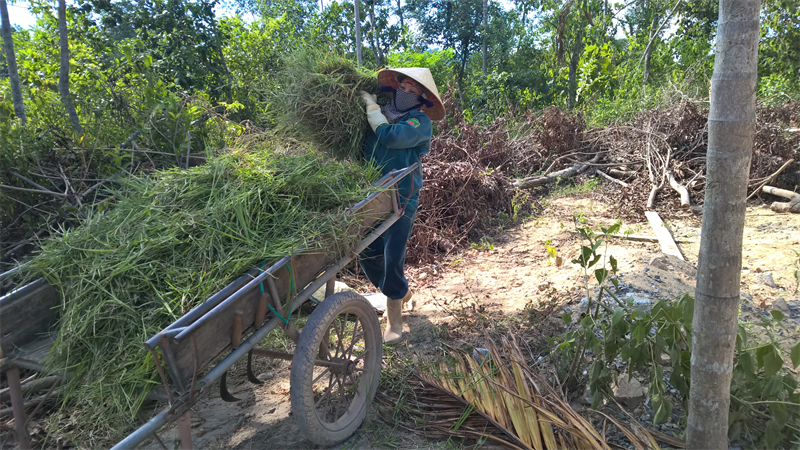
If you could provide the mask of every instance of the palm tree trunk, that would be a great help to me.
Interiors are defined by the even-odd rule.
[[[82,128],[69,91],[69,54],[68,35],[66,17],[66,7],[65,0],[59,0],[58,9],[58,17],[60,40],[60,71],[58,84],[58,88],[62,101],[71,121],[73,130],[78,135],[82,134]]]
[[[2,35],[8,68],[10,85],[12,93],[12,100],[15,114],[20,120],[23,127],[27,122],[21,90],[18,73],[13,41],[13,36],[7,6],[6,0],[0,0],[0,15],[2,19]]]
[[[728,416],[730,404],[730,390],[740,297],[740,281],[742,261],[742,242],[745,217],[746,193],[756,120],[755,110],[759,29],[760,0],[720,0],[716,52],[708,126],[707,178],[696,289],[696,300],[692,333],[691,381],[686,449],[728,449]]]

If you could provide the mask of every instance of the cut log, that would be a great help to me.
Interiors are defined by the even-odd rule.
[[[657,236],[663,254],[672,255],[682,260],[685,260],[677,244],[674,240],[669,230],[661,219],[657,212],[653,211],[646,211],[645,215],[649,223]]]
[[[548,175],[530,177],[514,181],[514,186],[521,189],[528,189],[549,184],[556,181],[561,178],[570,178],[586,170],[590,164],[595,163],[599,160],[601,154],[597,153],[590,161],[583,163],[578,163],[568,168],[554,172]]]
[[[774,202],[770,207],[770,209],[776,212],[785,212],[800,213],[800,194],[790,191],[769,186],[763,186],[762,191],[769,194],[789,199],[789,202]]]
[[[677,192],[680,194],[681,204],[681,209],[688,209],[691,205],[689,193],[686,187],[678,183],[671,172],[668,172],[668,178],[670,186]]]

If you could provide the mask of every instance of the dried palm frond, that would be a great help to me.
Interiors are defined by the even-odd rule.
[[[611,449],[605,438],[605,429],[599,433],[589,421],[576,412],[547,382],[528,367],[517,344],[513,338],[502,338],[503,353],[490,339],[487,344],[489,356],[480,361],[463,351],[451,349],[449,355],[454,361],[450,364],[440,363],[436,370],[418,373],[410,382],[412,389],[405,400],[407,417],[412,419],[399,423],[403,428],[431,437],[455,437],[491,440],[511,448],[542,450],[555,449]],[[604,415],[608,422],[618,427],[636,449],[659,448],[649,431],[639,427],[635,432],[628,429],[619,421]],[[401,399],[393,397],[392,391],[382,390],[377,398],[381,404],[394,406],[396,412]]]

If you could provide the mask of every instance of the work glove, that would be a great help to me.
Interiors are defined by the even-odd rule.
[[[370,94],[365,91],[361,91],[361,97],[366,105],[367,112],[376,109],[380,109],[379,105],[377,105],[377,96],[373,94]]]
[[[388,124],[388,121],[381,111],[379,106],[376,102],[377,97],[361,90],[361,97],[366,105],[367,118],[370,125],[374,132],[377,132],[377,128],[382,125]]]

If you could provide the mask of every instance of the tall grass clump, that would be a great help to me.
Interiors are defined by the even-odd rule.
[[[275,118],[278,128],[302,140],[313,142],[321,149],[335,158],[342,160],[356,160],[361,154],[361,147],[364,133],[368,125],[364,105],[360,97],[361,90],[377,94],[379,89],[376,72],[357,69],[353,62],[337,54],[311,50],[304,50],[285,56],[283,68],[276,78],[277,82],[269,94],[270,102],[275,108],[277,114]]]
[[[59,332],[48,362],[53,369],[71,371],[72,379],[64,391],[63,404],[76,424],[73,437],[81,446],[104,447],[129,431],[148,391],[160,383],[154,363],[143,342],[246,271],[287,254],[306,244],[309,252],[328,251],[360,237],[343,235],[348,223],[342,209],[364,198],[378,172],[362,166],[337,162],[304,147],[288,152],[276,143],[261,143],[246,149],[239,149],[209,160],[206,165],[186,170],[175,169],[157,172],[152,177],[131,179],[115,196],[116,203],[101,211],[92,212],[78,227],[64,231],[43,243],[40,253],[32,260],[32,276],[42,276],[63,294]],[[327,236],[324,243],[317,242],[321,235]]]

